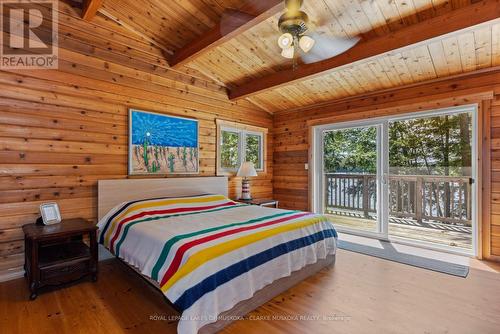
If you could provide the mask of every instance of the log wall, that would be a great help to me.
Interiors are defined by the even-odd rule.
[[[216,119],[223,119],[272,129],[272,116],[245,101],[229,103],[225,89],[202,74],[187,68],[176,71],[169,69],[160,51],[115,23],[98,16],[89,23],[79,19],[80,12],[60,1],[59,14],[59,70],[38,70],[0,71],[0,278],[18,275],[24,262],[22,225],[33,222],[38,215],[40,203],[54,200],[59,204],[63,218],[81,217],[95,221],[97,214],[96,182],[100,179],[119,179],[127,177],[128,111],[130,107],[174,115],[197,118],[200,125],[200,176],[214,176],[216,172]],[[272,132],[268,138],[268,162],[266,172],[253,180],[253,194],[257,197],[272,197]],[[230,195],[236,197],[240,187],[240,179],[230,180]]]

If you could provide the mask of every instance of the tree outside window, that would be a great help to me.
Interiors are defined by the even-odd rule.
[[[235,132],[227,131],[221,131],[221,145],[220,149],[221,163],[221,167],[225,169],[234,169],[239,167],[240,162],[239,145],[240,147],[239,138],[239,134]]]
[[[244,161],[252,162],[257,171],[264,171],[264,149],[265,142],[264,137],[267,133],[266,129],[242,125],[240,128],[238,123],[218,121],[218,144],[217,151],[219,163],[218,164],[217,172],[222,174],[231,173],[235,173]]]
[[[254,164],[254,168],[258,170],[262,168],[261,163],[261,136],[259,135],[247,134],[246,137],[246,161],[252,162]]]

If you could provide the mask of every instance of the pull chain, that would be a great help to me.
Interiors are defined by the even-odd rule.
[[[293,42],[294,52],[293,59],[292,70],[295,71],[298,67],[298,61],[297,61],[299,50],[299,41],[298,36],[294,35],[294,44]]]

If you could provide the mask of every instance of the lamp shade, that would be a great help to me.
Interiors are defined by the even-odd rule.
[[[243,163],[242,163],[237,173],[237,176],[240,177],[253,177],[257,176],[257,173],[252,162],[245,162]]]

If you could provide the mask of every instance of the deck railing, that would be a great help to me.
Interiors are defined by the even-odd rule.
[[[471,182],[469,177],[436,176],[430,175],[390,175],[388,179],[389,185],[389,212],[390,216],[412,218],[418,221],[427,220],[439,221],[447,223],[454,223],[471,224]],[[327,173],[325,177],[326,205],[327,209],[336,209],[362,212],[365,217],[369,217],[376,212],[377,204],[377,197],[376,174],[349,174]]]

